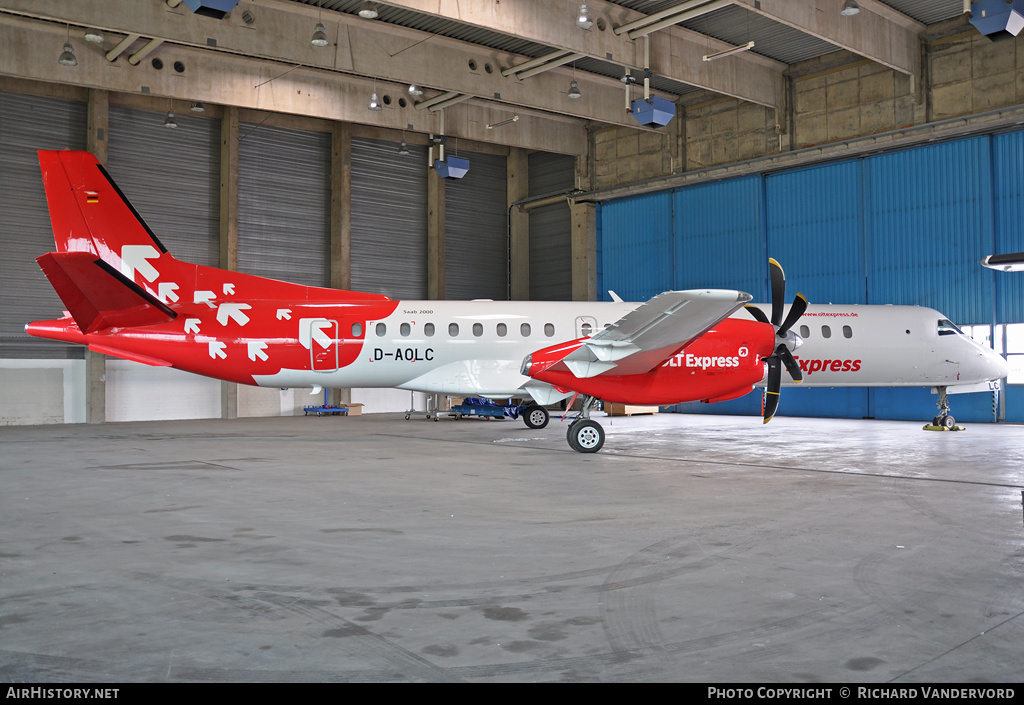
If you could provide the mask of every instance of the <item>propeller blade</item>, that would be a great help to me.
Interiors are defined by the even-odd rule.
[[[780,344],[776,350],[776,354],[785,366],[791,377],[796,383],[800,383],[803,379],[799,364],[790,351],[785,345]]]
[[[781,366],[778,359],[774,357],[768,357],[765,361],[768,365],[768,370],[767,385],[765,391],[763,405],[763,421],[766,425],[774,416],[779,406],[779,392],[781,384]]]
[[[781,327],[777,330],[777,335],[784,336],[792,326],[803,314],[806,310],[808,303],[805,297],[800,293],[798,293],[792,305],[786,318]]]
[[[771,258],[769,260],[770,271],[771,297],[772,311],[771,320],[772,325],[778,328],[782,320],[782,316],[785,297],[785,277],[784,272],[780,264],[775,260]]]
[[[766,324],[770,324],[768,317],[760,309],[755,306],[749,305],[744,306],[748,312],[758,321]]]

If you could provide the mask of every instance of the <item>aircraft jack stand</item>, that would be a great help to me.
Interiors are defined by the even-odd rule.
[[[957,425],[954,418],[950,413],[950,408],[945,387],[938,387],[939,398],[937,404],[939,410],[939,414],[933,418],[932,423],[924,425],[922,430],[935,431],[962,431],[966,428]]]

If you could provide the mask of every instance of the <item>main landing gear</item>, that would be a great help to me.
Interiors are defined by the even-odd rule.
[[[950,407],[947,392],[945,386],[937,387],[938,397],[937,406],[940,412],[933,419],[931,424],[923,427],[926,430],[953,431],[963,430],[963,426],[957,426],[954,418],[950,413]]]
[[[590,395],[584,398],[581,410],[577,418],[570,423],[567,432],[567,441],[572,449],[581,453],[594,453],[600,450],[605,440],[605,434],[601,425],[588,417],[597,400]]]

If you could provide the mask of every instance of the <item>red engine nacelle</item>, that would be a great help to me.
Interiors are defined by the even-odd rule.
[[[584,344],[586,339],[576,340],[541,350],[533,354],[523,369],[524,374],[555,386],[595,397],[608,402],[643,405],[666,405],[690,401],[704,401],[713,402],[736,398],[752,391],[754,385],[764,379],[765,367],[762,360],[774,352],[775,336],[773,327],[753,320],[725,319],[685,349],[674,354],[658,367],[641,374],[615,375],[614,368],[605,373],[589,377],[576,377],[563,362],[563,358]]]

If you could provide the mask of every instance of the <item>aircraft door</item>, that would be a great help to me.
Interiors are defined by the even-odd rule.
[[[339,369],[339,329],[337,321],[326,319],[304,319],[302,323],[308,323],[308,329],[303,332],[304,343],[308,343],[310,352],[311,370],[317,372],[331,372]]]
[[[577,338],[589,337],[590,336],[597,332],[597,323],[595,318],[590,316],[580,316],[576,318],[576,334]]]

